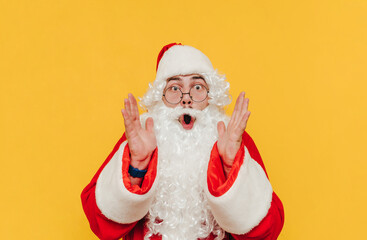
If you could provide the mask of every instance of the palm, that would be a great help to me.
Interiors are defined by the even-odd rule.
[[[157,145],[156,138],[154,133],[153,124],[153,119],[149,117],[146,121],[145,127],[144,129],[141,125],[137,103],[135,98],[130,93],[128,99],[125,99],[125,109],[122,109],[122,112],[124,119],[125,128],[131,156],[131,165],[138,168],[142,169],[146,168],[149,162],[152,153]]]
[[[131,124],[133,124],[132,128],[128,130],[131,127],[126,126],[126,133],[132,158],[139,160],[145,159],[152,152],[153,152],[156,147],[156,141],[154,132],[147,131],[146,129],[142,128],[140,121],[141,120],[136,120]]]
[[[241,92],[238,98],[237,97],[235,108],[228,124],[227,129],[222,121],[218,123],[218,141],[217,143],[219,155],[220,155],[223,161],[225,167],[231,168],[235,157],[241,145],[242,135],[245,130],[250,113],[247,109],[248,109],[248,104],[249,100],[244,98],[245,94]]]

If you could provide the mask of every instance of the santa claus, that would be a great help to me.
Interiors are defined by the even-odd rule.
[[[262,159],[253,141],[245,130],[250,113],[248,109],[248,100],[243,92],[239,94],[231,118],[225,115],[223,107],[230,103],[229,84],[213,67],[209,59],[200,51],[192,47],[179,44],[169,44],[162,49],[158,57],[156,79],[139,103],[148,111],[139,117],[137,102],[132,93],[125,99],[122,111],[126,131],[88,185],[83,191],[81,196],[84,210],[93,232],[101,239],[162,239],[166,240],[225,239],[254,239],[272,240],[277,238],[283,226],[284,216],[282,203],[274,192],[268,179]]]

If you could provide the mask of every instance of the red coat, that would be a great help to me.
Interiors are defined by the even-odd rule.
[[[237,154],[231,172],[226,180],[216,143],[213,147],[209,163],[207,175],[207,187],[206,191],[212,212],[219,225],[227,232],[226,239],[249,240],[276,240],[284,224],[284,212],[282,204],[277,195],[272,191],[262,159],[251,137],[244,131],[242,146]],[[123,237],[127,240],[142,240],[147,230],[144,224],[144,215],[149,207],[152,189],[157,171],[158,150],[155,151],[141,186],[131,186],[128,174],[129,160],[129,150],[124,134],[105,161],[81,194],[83,209],[89,221],[91,229],[100,239],[107,240],[119,239]],[[106,187],[111,193],[111,197],[106,194]],[[161,236],[155,236],[150,239],[161,239]],[[115,174],[110,174],[110,171],[119,171]],[[130,218],[135,212],[142,212]],[[97,182],[101,183],[96,191]],[[109,164],[116,164],[113,166],[105,167]],[[119,181],[119,183],[110,184],[114,181]],[[120,170],[115,170],[117,165]],[[100,174],[103,170],[106,174]],[[116,175],[108,179],[110,175]],[[209,236],[209,240],[215,237]],[[117,187],[109,187],[115,185]]]

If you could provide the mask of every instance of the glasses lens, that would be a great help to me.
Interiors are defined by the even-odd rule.
[[[178,86],[173,86],[168,88],[167,88],[165,92],[164,96],[169,103],[175,104],[180,102],[182,97],[182,93]]]
[[[208,91],[206,87],[200,84],[195,84],[190,90],[190,95],[193,101],[198,102],[204,101],[207,97],[208,95]]]

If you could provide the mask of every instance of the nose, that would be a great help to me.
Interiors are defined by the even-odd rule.
[[[192,100],[190,96],[189,97],[189,93],[185,93],[185,95],[184,93],[180,103],[182,107],[191,107],[192,103]]]

